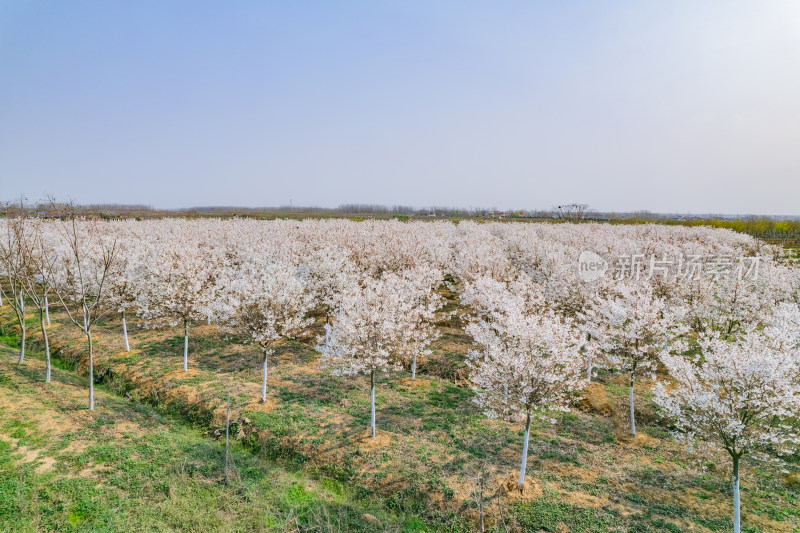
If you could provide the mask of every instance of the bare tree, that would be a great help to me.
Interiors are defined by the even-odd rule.
[[[74,215],[60,225],[60,231],[63,245],[55,265],[52,286],[54,291],[65,310],[70,321],[83,332],[87,339],[89,354],[88,360],[89,372],[89,410],[94,410],[94,388],[92,326],[109,311],[104,305],[107,295],[107,285],[116,262],[117,252],[117,240],[115,235],[103,232],[98,221],[92,220],[79,223]]]
[[[25,217],[18,216],[6,220],[4,224],[4,232],[0,241],[0,270],[5,281],[7,293],[4,293],[18,321],[21,336],[18,363],[23,363],[25,355],[27,333],[24,312],[24,295],[25,281],[32,274],[28,262],[28,257],[25,251],[29,235]],[[0,283],[0,291],[4,290]]]
[[[590,208],[588,204],[574,203],[566,204],[558,205],[553,207],[553,213],[557,219],[572,222],[576,222],[586,220],[591,213]]]
[[[483,459],[479,464],[476,472],[472,475],[465,473],[465,477],[474,483],[473,488],[470,494],[476,503],[479,517],[479,529],[480,533],[485,533],[485,519],[484,508],[486,499],[485,494],[487,487],[488,474],[487,469],[487,460]]]
[[[29,267],[30,275],[25,276],[22,280],[23,288],[23,293],[27,295],[38,311],[40,325],[45,346],[46,367],[45,374],[45,382],[49,383],[51,379],[51,361],[48,335],[45,322],[49,324],[48,307],[48,294],[51,289],[50,284],[56,259],[49,233],[45,231],[40,222],[34,222],[33,231],[29,237],[22,242],[22,252],[25,257],[25,262]]]

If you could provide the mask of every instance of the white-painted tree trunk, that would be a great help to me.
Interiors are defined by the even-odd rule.
[[[51,378],[51,362],[49,346],[49,341],[46,329],[44,317],[40,311],[40,323],[42,330],[45,347],[46,363],[45,382],[50,384]]]
[[[416,347],[414,351],[412,363],[412,375],[411,380],[413,381],[415,380],[417,361],[417,354],[418,352]]]
[[[631,432],[634,437],[636,434],[635,418],[634,409],[634,390],[633,381],[631,381],[629,391],[630,408],[631,428]]]
[[[184,332],[185,334],[184,341],[183,368],[184,372],[188,372],[188,321],[184,319]]]
[[[126,319],[124,311],[122,313],[122,322],[124,338],[125,346],[127,352],[130,352],[129,340],[128,335],[126,321]]]
[[[94,410],[94,390],[93,367],[93,346],[91,333],[87,332],[87,337],[89,349],[89,410]]]
[[[371,421],[370,423],[371,437],[375,437],[376,433],[375,404],[375,371],[373,368],[370,375],[371,379],[370,399],[371,405]]]
[[[523,486],[525,477],[527,461],[529,439],[530,425],[531,418],[530,413],[528,413],[526,419],[522,457],[519,480],[518,481],[518,487],[521,489]]]
[[[230,390],[227,393],[226,421],[226,435],[224,476],[226,485],[229,483],[228,469],[229,451],[229,439],[230,417]]]
[[[20,351],[18,359],[18,364],[24,362],[26,345],[26,326],[24,318],[24,312],[23,314],[23,318],[21,322],[21,340]]]
[[[741,533],[740,514],[740,504],[739,481],[739,457],[734,457],[733,462],[733,510],[734,514],[733,519],[733,529],[734,533]]]
[[[24,300],[24,296],[22,292],[20,292],[19,297],[19,307],[21,319],[20,321],[21,337],[20,351],[18,359],[18,364],[24,362],[26,343],[26,325],[25,321]]]
[[[266,402],[267,379],[268,377],[268,358],[267,349],[268,348],[264,347],[263,352],[263,363],[262,386],[262,395],[261,399],[262,403]]]
[[[49,303],[47,295],[45,295],[45,299],[44,303],[45,309],[46,324],[49,326],[51,324],[49,314]]]

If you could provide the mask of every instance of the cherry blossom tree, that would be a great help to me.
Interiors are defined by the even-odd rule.
[[[375,407],[375,373],[381,371],[401,369],[396,354],[402,342],[401,327],[397,320],[397,311],[401,303],[404,280],[396,274],[387,271],[380,279],[367,278],[363,283],[349,288],[342,297],[339,309],[336,314],[332,325],[326,325],[327,332],[325,344],[317,347],[321,354],[320,361],[322,367],[331,369],[334,375],[351,375],[362,373],[370,375],[370,436],[375,437],[376,426]]]
[[[762,317],[761,321],[764,325],[764,331],[774,347],[778,349],[785,350],[792,354],[798,356],[797,365],[798,374],[800,378],[800,306],[792,302],[781,302],[776,305],[767,313]]]
[[[665,300],[654,295],[651,286],[645,283],[621,282],[614,287],[612,292],[599,301],[595,309],[588,312],[602,331],[601,347],[610,365],[628,375],[631,434],[636,435],[634,400],[634,385],[638,378],[654,379],[661,352],[670,339],[685,334],[685,328],[682,323],[685,308],[676,304],[671,305]]]
[[[296,268],[285,264],[267,264],[265,258],[255,253],[246,263],[230,269],[223,275],[225,280],[222,296],[223,302],[219,314],[223,317],[225,328],[246,336],[259,343],[263,354],[262,402],[266,401],[268,366],[268,358],[275,343],[291,338],[312,322],[305,317],[314,304],[314,297],[306,288]]]
[[[478,297],[473,293],[476,302],[485,301],[485,315],[472,320],[465,329],[479,347],[468,354],[467,363],[470,369],[470,380],[476,393],[476,400],[487,416],[525,420],[523,448],[518,485],[522,489],[525,478],[531,418],[537,414],[544,414],[551,410],[567,410],[570,402],[575,399],[575,393],[587,384],[582,367],[582,357],[579,353],[579,332],[573,328],[569,321],[531,305],[536,299],[536,287],[528,280],[523,278],[511,284],[512,290],[500,283],[483,283]]]
[[[410,363],[412,382],[416,377],[417,363],[419,356],[425,356],[430,353],[429,346],[439,335],[433,324],[437,310],[442,306],[442,297],[435,292],[437,287],[442,283],[442,274],[440,270],[423,266],[404,271],[400,274],[406,282],[400,288],[402,292],[399,296],[399,304],[396,309],[398,325],[401,338],[398,348],[398,354],[401,358]]]
[[[218,265],[211,256],[211,251],[208,244],[187,230],[171,238],[165,238],[153,243],[152,256],[149,262],[147,281],[137,301],[138,312],[145,320],[148,325],[174,325],[182,324],[184,333],[183,370],[188,372],[189,321],[207,319],[212,302],[208,299],[215,293],[208,288],[215,283],[215,272]]]
[[[660,383],[655,387],[654,401],[674,423],[676,428],[690,438],[702,441],[725,450],[732,459],[733,512],[734,532],[740,533],[740,462],[748,455],[759,452],[793,453],[800,440],[795,418],[800,410],[800,386],[797,369],[797,344],[792,348],[790,338],[798,339],[798,331],[789,329],[785,322],[765,331],[752,326],[732,341],[725,332],[712,332],[701,335],[697,341],[699,352],[690,357],[681,355],[690,347],[683,341],[673,346],[673,354],[663,353],[662,361],[675,381],[674,385]]]
[[[148,264],[148,250],[137,236],[128,235],[120,241],[118,256],[114,271],[109,281],[109,302],[120,313],[123,330],[123,337],[126,351],[130,352],[126,314],[137,306],[140,301],[145,281],[149,277]]]
[[[307,284],[325,313],[325,324],[329,326],[333,315],[339,307],[343,292],[357,282],[359,275],[355,265],[346,255],[346,251],[340,248],[331,246],[326,246],[313,251],[301,267],[308,281]],[[326,328],[326,336],[330,328]]]

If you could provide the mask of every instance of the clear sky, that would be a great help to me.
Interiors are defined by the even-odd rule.
[[[142,203],[160,207],[212,205],[264,206],[285,204],[335,206],[344,203],[367,203],[545,209],[557,203],[580,202],[607,211],[712,212],[800,215],[800,0],[579,1],[234,1],[50,1],[0,0],[0,199],[10,200],[24,193],[33,201],[47,194],[84,203]]]

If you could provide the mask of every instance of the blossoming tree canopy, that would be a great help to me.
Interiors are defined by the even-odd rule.
[[[619,283],[607,294],[600,299],[591,314],[601,331],[601,346],[609,365],[627,374],[629,381],[629,399],[631,434],[636,435],[634,404],[634,386],[638,377],[654,379],[660,353],[672,338],[684,334],[686,329],[681,322],[685,312],[684,307],[677,302],[670,302],[655,295],[653,289],[648,283]]]
[[[198,235],[188,232],[176,238],[156,240],[150,243],[152,248],[146,280],[139,297],[138,306],[140,315],[151,325],[167,324],[172,325],[182,324],[184,332],[183,371],[188,371],[189,321],[206,319],[213,303],[215,275],[219,265],[213,251],[202,235]]]
[[[501,283],[477,282],[482,289],[472,294],[476,305],[485,309],[503,309],[504,311],[489,311],[485,317],[477,317],[464,328],[474,339],[479,348],[469,353],[467,362],[476,395],[476,401],[489,417],[507,417],[526,421],[518,487],[524,486],[531,417],[538,412],[545,413],[550,410],[566,410],[570,402],[575,399],[575,392],[587,384],[579,352],[580,334],[569,321],[558,317],[550,312],[542,312],[530,303],[537,298],[533,285],[523,277],[512,284],[514,292]]]
[[[323,367],[329,368],[337,375],[348,375],[363,373],[370,374],[370,435],[375,437],[375,372],[401,368],[397,353],[402,349],[403,337],[403,323],[397,320],[398,310],[402,309],[405,283],[402,277],[391,272],[386,272],[379,278],[368,277],[363,283],[352,286],[343,295],[340,308],[332,325],[325,325],[328,330],[326,343],[318,347],[321,353],[320,362]]]
[[[793,453],[800,442],[800,437],[795,418],[800,411],[800,384],[797,367],[797,346],[775,341],[776,327],[784,330],[779,335],[785,338],[797,338],[798,332],[790,323],[783,322],[762,331],[751,325],[744,334],[733,340],[728,339],[725,332],[713,332],[699,336],[697,343],[700,351],[692,357],[682,355],[689,347],[685,341],[677,344],[673,354],[663,354],[662,359],[675,383],[671,385],[660,383],[656,386],[654,400],[678,429],[691,438],[702,440],[724,449],[733,461],[734,531],[740,531],[739,471],[741,458],[755,452],[772,451],[779,454]]]
[[[410,362],[412,382],[416,376],[418,358],[430,354],[429,346],[439,336],[439,332],[433,327],[437,309],[443,304],[443,298],[435,291],[443,282],[442,273],[440,269],[427,266],[420,266],[400,272],[403,281],[397,285],[398,295],[396,313],[399,334],[401,338],[398,344],[398,356],[406,362]]]
[[[313,306],[314,300],[313,295],[309,292],[296,268],[291,265],[274,263],[270,265],[261,254],[252,254],[242,264],[221,274],[223,281],[222,298],[223,302],[218,309],[226,329],[230,329],[255,341],[260,345],[262,352],[262,402],[266,401],[268,357],[275,343],[292,338],[313,321],[305,317]]]

